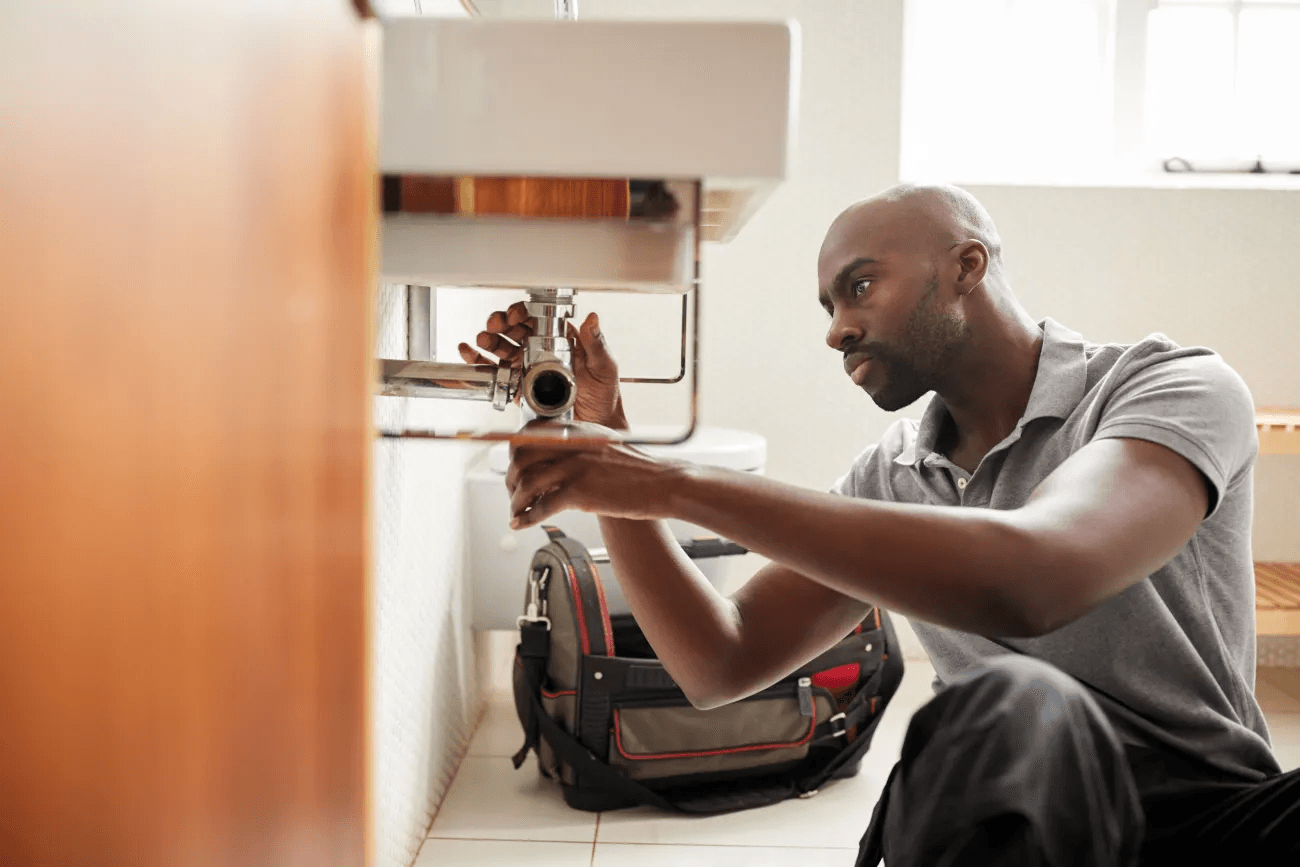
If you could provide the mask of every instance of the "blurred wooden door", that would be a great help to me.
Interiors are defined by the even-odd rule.
[[[350,0],[85,0],[75,3],[5,0],[0,24],[0,865],[359,865],[367,862],[367,519],[369,331],[373,216],[372,145],[361,24]]]

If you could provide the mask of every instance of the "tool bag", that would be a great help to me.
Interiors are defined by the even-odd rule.
[[[885,707],[902,679],[902,656],[888,614],[876,608],[843,640],[775,685],[739,701],[710,710],[696,709],[662,666],[631,615],[609,616],[599,572],[584,545],[549,527],[550,540],[532,559],[514,669],[513,692],[526,743],[513,758],[516,769],[535,748],[541,774],[560,783],[566,803],[581,810],[600,811],[641,804],[684,813],[711,813],[761,806],[796,796],[809,798],[831,779],[855,776]],[[731,543],[713,540],[684,548],[700,557],[745,550]]]

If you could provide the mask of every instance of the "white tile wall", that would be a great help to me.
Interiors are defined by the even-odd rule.
[[[463,579],[464,469],[478,450],[471,445],[415,440],[377,440],[374,458],[374,635],[373,754],[377,866],[404,867],[412,862],[469,742],[482,708],[482,695],[469,619],[471,590]],[[454,414],[458,424],[491,408],[403,398],[376,398],[376,425],[385,429],[431,425]],[[405,296],[400,286],[380,287],[377,352],[380,357],[405,357]]]

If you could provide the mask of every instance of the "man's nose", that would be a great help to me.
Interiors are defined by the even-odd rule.
[[[833,316],[826,337],[826,343],[833,349],[839,351],[848,343],[861,341],[862,330],[840,312],[836,312]]]

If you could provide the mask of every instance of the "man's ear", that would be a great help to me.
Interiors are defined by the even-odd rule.
[[[958,265],[956,288],[959,295],[965,296],[974,290],[985,278],[989,264],[989,253],[984,244],[978,240],[972,239],[956,245],[952,250]]]

